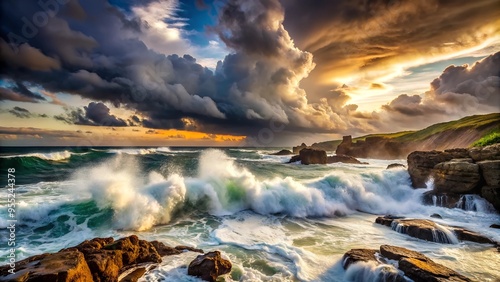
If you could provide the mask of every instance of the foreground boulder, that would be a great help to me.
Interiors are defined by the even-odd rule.
[[[91,272],[83,254],[77,251],[66,250],[53,254],[45,254],[29,258],[19,262],[16,265],[16,270],[15,274],[6,275],[9,268],[5,266],[0,268],[0,281],[51,281],[92,282],[93,280]]]
[[[457,243],[460,241],[470,241],[478,243],[497,244],[489,238],[476,232],[459,227],[447,226],[438,224],[430,220],[424,219],[413,219],[395,218],[391,216],[388,216],[376,218],[375,222],[389,227],[396,232],[409,235],[409,236],[424,240],[440,243],[452,244]]]
[[[231,271],[232,265],[228,260],[222,258],[220,251],[215,251],[202,255],[200,255],[194,260],[189,264],[188,270],[188,274],[194,276],[199,277],[204,280],[212,282],[216,281],[217,277],[221,275],[229,273]]]
[[[51,281],[66,282],[117,281],[121,274],[128,269],[145,264],[157,264],[162,261],[161,257],[165,255],[173,255],[178,254],[189,248],[181,246],[175,248],[169,247],[160,242],[155,241],[151,242],[140,240],[137,236],[134,235],[116,240],[112,238],[95,238],[91,240],[87,240],[76,246],[64,249],[56,253],[38,255],[19,261],[16,265],[16,274],[8,274],[9,265],[0,267],[0,281]],[[135,281],[147,271],[142,267],[133,272],[136,278],[132,279],[128,276],[127,281]],[[201,251],[196,249],[192,250]]]
[[[453,270],[435,262],[421,253],[401,247],[388,245],[381,245],[380,250],[364,249],[353,249],[347,252],[343,258],[343,268],[347,269],[354,264],[361,261],[366,262],[372,261],[377,264],[382,264],[387,265],[388,270],[384,273],[378,273],[384,277],[377,277],[379,281],[407,281],[406,277],[416,282],[438,282],[451,281],[462,282],[471,281],[470,279],[458,273]],[[404,278],[398,271],[404,272]],[[392,261],[398,261],[394,264]],[[388,273],[390,276],[386,277]]]

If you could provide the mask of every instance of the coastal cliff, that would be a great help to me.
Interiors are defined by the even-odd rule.
[[[358,158],[393,159],[399,159],[406,158],[411,152],[416,151],[444,150],[456,148],[466,148],[471,146],[480,140],[490,135],[497,136],[500,132],[500,113],[492,113],[494,114],[472,116],[466,117],[459,120],[443,123],[435,124],[419,131],[409,131],[385,134],[374,134],[353,138],[350,136],[344,136],[342,140],[337,140],[315,143],[309,146],[303,143],[299,146],[294,147],[294,154],[298,154],[302,148],[309,148],[328,151],[336,151],[337,154],[347,155]]]

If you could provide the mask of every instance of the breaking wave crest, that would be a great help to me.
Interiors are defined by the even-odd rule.
[[[79,170],[76,176],[77,184],[75,193],[87,192],[100,209],[112,208],[114,214],[113,221],[117,229],[146,230],[155,225],[169,223],[176,212],[188,207],[202,209],[210,214],[219,216],[231,214],[244,210],[251,210],[260,214],[284,214],[295,217],[329,217],[347,214],[359,210],[376,213],[394,212],[419,206],[417,192],[410,188],[407,174],[403,171],[391,171],[353,175],[333,171],[327,176],[307,182],[300,182],[290,177],[283,178],[259,179],[247,169],[239,166],[220,150],[211,149],[201,152],[197,177],[186,177],[178,173],[171,174],[166,177],[156,172],[151,172],[145,177],[139,174],[137,163],[131,158],[125,158],[121,155],[96,167]]]

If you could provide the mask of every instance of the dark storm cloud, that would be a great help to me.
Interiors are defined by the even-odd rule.
[[[24,108],[18,107],[17,106],[12,109],[8,112],[15,116],[19,118],[30,118],[32,117],[32,113],[28,110]]]
[[[111,114],[110,113],[110,109],[104,104],[100,102],[92,102],[87,106],[83,107],[83,109],[79,108],[73,109],[68,109],[66,113],[67,114],[55,116],[56,119],[63,121],[70,124],[85,125],[98,126],[112,126],[121,127],[128,126],[127,122]]]
[[[203,67],[191,55],[159,54],[150,48],[139,38],[150,31],[148,23],[129,15],[105,1],[73,1],[59,7],[59,12],[49,17],[47,21],[26,37],[26,19],[32,21],[33,15],[42,10],[35,1],[21,0],[6,0],[1,3],[2,28],[0,32],[2,50],[12,47],[6,44],[13,33],[27,38],[8,52],[0,52],[0,59],[9,66],[0,70],[0,78],[41,86],[50,93],[62,92],[77,95],[94,101],[84,108],[73,109],[55,118],[73,124],[111,126],[141,125],[154,129],[181,129],[234,134],[253,134],[273,123],[285,126],[284,132],[345,132],[354,128],[360,132],[372,130],[382,118],[378,115],[357,112],[357,105],[349,105],[345,89],[318,91],[323,98],[310,101],[300,83],[315,67],[312,54],[297,47],[283,24],[283,19],[295,18],[298,24],[288,23],[299,45],[315,53],[321,70],[348,68],[348,63],[358,68],[367,68],[382,62],[398,52],[392,44],[410,42],[408,38],[420,38],[414,47],[403,44],[402,50],[414,51],[437,37],[428,23],[415,23],[413,29],[404,32],[404,28],[411,25],[405,21],[416,21],[418,13],[434,7],[432,15],[443,12],[443,20],[437,19],[431,22],[448,20],[447,14],[432,5],[432,1],[400,2],[364,1],[365,5],[344,1],[322,1],[313,4],[309,1],[287,1],[284,9],[278,0],[260,0],[256,1],[228,0],[220,7],[217,26],[212,29],[231,49],[231,53],[218,63],[215,72]],[[113,115],[103,102],[131,110],[138,116],[123,120]],[[476,15],[488,1],[479,1],[476,8],[471,8],[471,2],[463,2]],[[485,18],[489,18],[494,11],[486,11]],[[332,63],[335,57],[340,58],[340,63]],[[145,3],[130,2],[140,6]],[[452,7],[445,3],[442,7]]]
[[[297,49],[281,23],[284,17],[283,10],[278,0],[265,0],[252,2],[228,1],[221,11],[218,26],[215,30],[234,52],[218,64],[215,73],[197,63],[195,58],[189,55],[165,55],[154,52],[138,39],[140,34],[146,32],[145,24],[138,19],[129,19],[119,10],[103,1],[79,1],[81,8],[87,16],[84,21],[77,21],[62,7],[62,12],[49,19],[46,25],[38,28],[38,33],[27,42],[42,54],[59,62],[60,70],[35,71],[30,69],[2,71],[1,76],[5,78],[13,78],[37,84],[51,92],[64,92],[74,94],[97,101],[110,102],[116,106],[125,107],[135,111],[143,117],[142,124],[147,127],[156,128],[194,129],[224,133],[246,134],[267,125],[272,118],[286,124],[290,130],[323,131],[332,129],[329,106],[308,104],[306,94],[297,84],[314,68],[311,54]],[[9,32],[22,32],[23,26],[22,17],[30,18],[39,9],[30,1],[16,1],[12,7],[23,5],[26,9],[17,9],[5,14],[5,29],[1,31],[2,38],[7,41]],[[80,109],[57,118],[81,124],[99,124],[86,117],[87,113]],[[5,10],[13,9],[2,3]]]

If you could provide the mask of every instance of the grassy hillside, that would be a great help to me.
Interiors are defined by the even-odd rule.
[[[422,130],[400,136],[395,139],[398,141],[407,142],[423,140],[433,135],[446,131],[454,131],[462,129],[480,129],[485,127],[494,126],[496,123],[496,130],[500,130],[500,113],[492,113],[494,114],[469,116],[455,121],[448,122],[435,124],[426,128]]]
[[[393,133],[377,134],[372,134],[353,138],[353,141],[364,140],[368,137],[383,137],[391,139],[401,142],[416,142],[424,140],[441,133],[448,132],[452,132],[471,129],[476,130],[482,130],[488,128],[490,129],[485,132],[483,136],[477,139],[472,146],[483,146],[500,142],[500,113],[493,113],[494,114],[468,116],[458,120],[435,124],[419,131],[405,131]],[[320,148],[330,148],[332,151],[342,140],[333,140],[324,142],[316,143],[312,146]]]

